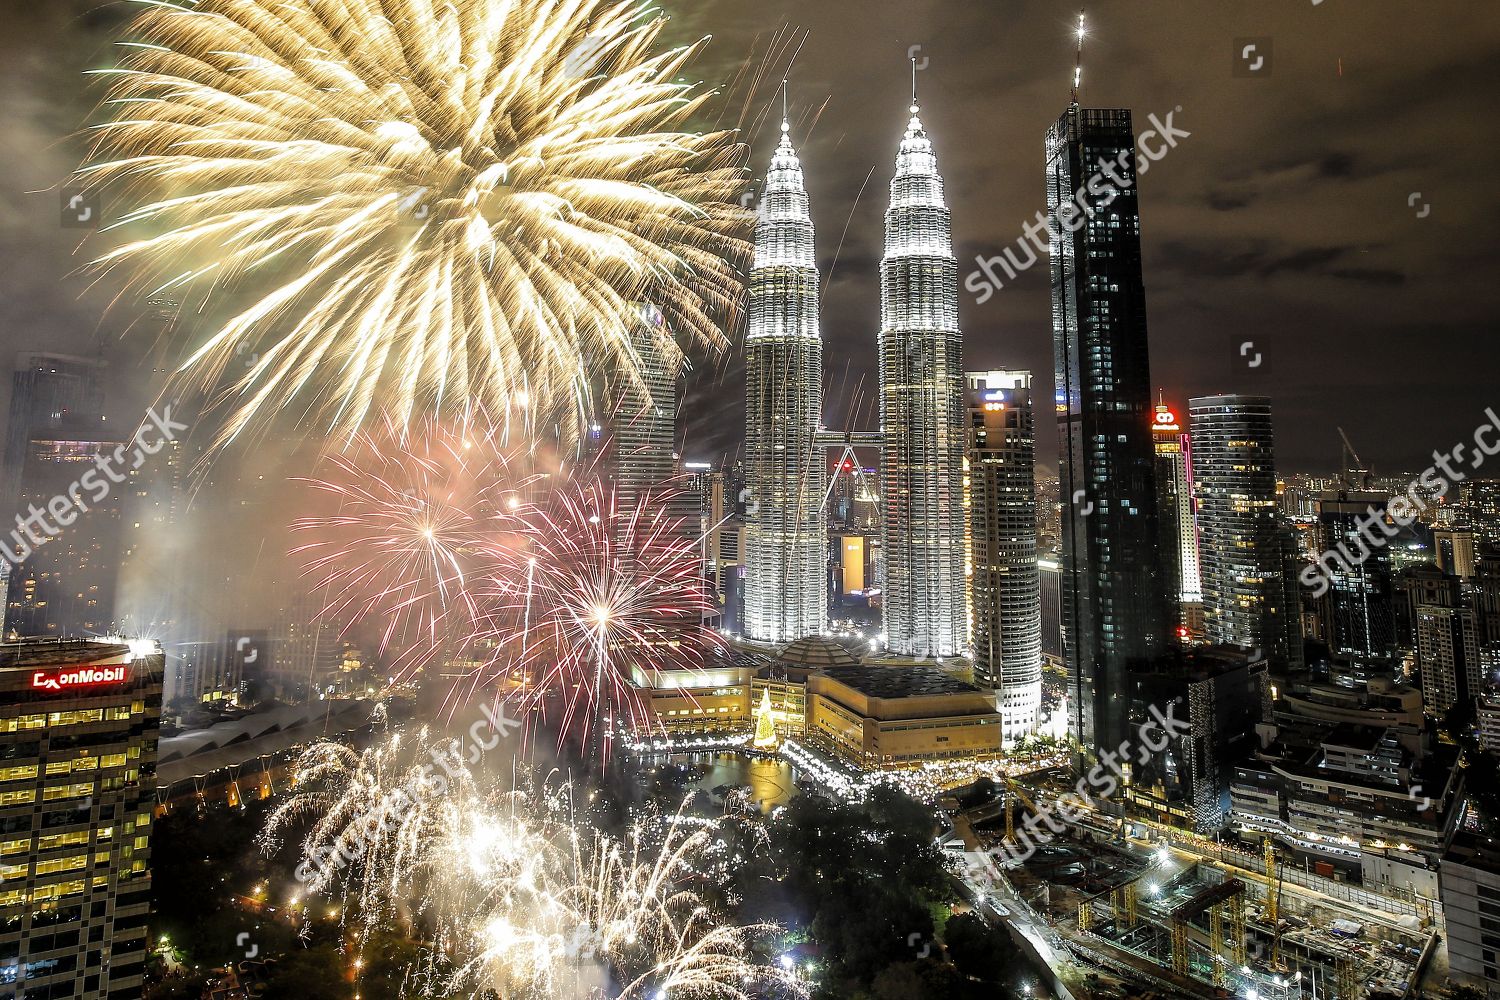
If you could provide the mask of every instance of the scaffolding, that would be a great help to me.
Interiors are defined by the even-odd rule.
[[[1359,981],[1354,960],[1352,956],[1345,955],[1338,958],[1336,967],[1337,975],[1337,1000],[1358,1000],[1359,994]]]
[[[1187,976],[1189,972],[1188,927],[1186,920],[1173,918],[1171,922],[1171,957],[1173,971],[1180,975]]]
[[[1236,968],[1245,967],[1248,963],[1247,947],[1248,941],[1246,918],[1245,893],[1234,895],[1229,902],[1231,961],[1232,966]]]
[[[1191,969],[1188,932],[1191,919],[1206,911],[1208,916],[1209,957],[1212,982],[1218,987],[1225,983],[1235,945],[1225,934],[1226,914],[1231,928],[1236,924],[1236,907],[1239,913],[1238,923],[1243,926],[1243,897],[1247,886],[1241,880],[1232,878],[1220,884],[1203,889],[1171,911],[1170,921],[1173,970],[1187,976]]]
[[[1223,986],[1227,979],[1227,957],[1224,953],[1225,947],[1224,906],[1214,906],[1210,911],[1210,940],[1213,950],[1212,963],[1212,978],[1215,986]]]

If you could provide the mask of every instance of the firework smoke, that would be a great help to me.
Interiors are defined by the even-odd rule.
[[[292,550],[324,605],[321,617],[332,622],[371,621],[381,626],[380,653],[391,655],[390,670],[403,677],[424,668],[441,655],[462,652],[478,636],[491,611],[475,597],[482,580],[489,591],[503,592],[505,584],[494,577],[509,564],[497,556],[525,526],[516,516],[536,477],[523,470],[535,464],[505,445],[503,431],[481,413],[459,421],[428,420],[410,431],[387,419],[379,432],[361,432],[344,452],[329,457],[326,478],[306,481],[331,512],[294,521],[293,530],[309,539]]]
[[[649,683],[654,670],[699,668],[707,654],[724,646],[720,635],[703,623],[715,610],[702,580],[697,521],[672,514],[679,496],[668,491],[629,498],[596,481],[570,484],[526,512],[527,535],[504,554],[512,560],[524,560],[527,588],[509,587],[494,595],[499,611],[492,620],[494,646],[501,652],[471,684],[496,683],[496,666],[525,679],[521,689],[506,692],[525,712],[546,710],[549,695],[564,695],[562,731],[578,730],[597,756],[607,733],[620,725],[641,726],[645,721],[635,700],[636,681]],[[523,576],[520,565],[495,577],[503,581]]]
[[[807,995],[794,976],[751,960],[750,945],[777,928],[725,924],[691,887],[706,877],[705,851],[713,842],[715,823],[690,824],[680,815],[646,819],[621,840],[577,823],[569,788],[544,785],[497,793],[445,744],[424,751],[443,758],[441,787],[432,764],[421,762],[425,732],[408,745],[396,736],[361,753],[328,743],[305,750],[297,772],[297,794],[274,813],[262,838],[271,851],[294,825],[313,820],[302,846],[309,880],[311,891],[342,895],[358,941],[371,929],[397,919],[433,929],[428,959],[410,978],[409,995],[480,995],[490,989],[506,1000],[555,1000],[585,998],[648,1000],[660,994],[705,1000],[751,1000],[773,984],[788,999]]]

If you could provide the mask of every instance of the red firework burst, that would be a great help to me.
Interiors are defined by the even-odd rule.
[[[495,575],[511,564],[502,555],[525,524],[517,518],[534,477],[517,451],[506,446],[504,432],[480,413],[458,421],[429,421],[409,429],[388,420],[377,431],[358,434],[344,452],[328,458],[331,468],[323,479],[301,480],[330,504],[331,512],[294,521],[293,530],[309,534],[311,540],[293,549],[324,602],[322,617],[336,622],[377,621],[381,623],[380,650],[398,676],[409,676],[445,653],[459,652],[475,640],[492,609],[477,598],[481,583],[486,594],[504,591]]]
[[[619,723],[640,724],[643,719],[635,691],[651,685],[658,670],[701,668],[705,656],[723,646],[722,638],[704,620],[716,611],[701,577],[697,521],[671,513],[678,494],[668,490],[625,500],[611,487],[597,482],[571,482],[520,515],[528,527],[523,541],[496,554],[513,567],[492,577],[496,582],[519,581],[496,590],[492,634],[497,655],[475,685],[511,683],[505,697],[528,715],[535,712],[545,719],[551,701],[561,701],[561,737],[574,732],[596,757],[607,754],[606,736]]]

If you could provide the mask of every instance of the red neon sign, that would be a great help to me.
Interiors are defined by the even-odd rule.
[[[77,687],[90,687],[123,683],[127,680],[127,666],[122,664],[115,666],[89,667],[50,671],[35,671],[30,682],[33,689],[56,691]]]

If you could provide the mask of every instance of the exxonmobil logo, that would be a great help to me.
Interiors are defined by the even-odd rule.
[[[127,680],[127,666],[122,664],[96,667],[83,667],[50,671],[35,671],[30,682],[33,689],[56,691],[122,683]]]

